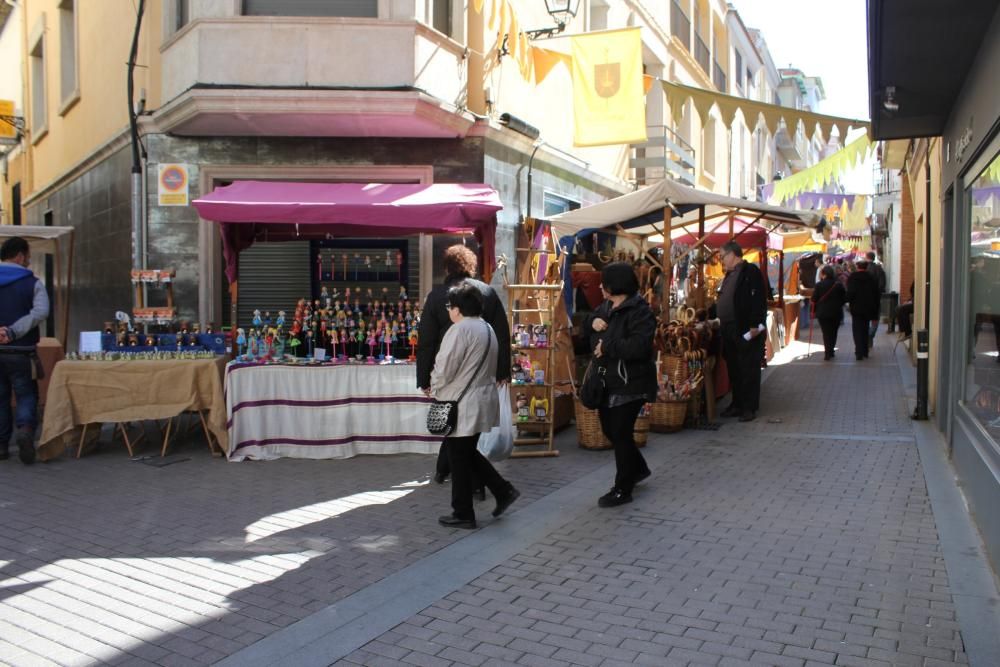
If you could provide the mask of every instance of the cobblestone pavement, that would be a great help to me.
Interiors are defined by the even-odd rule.
[[[571,429],[561,437],[559,458],[510,460],[499,468],[524,493],[509,515],[474,532],[441,529],[435,518],[448,510],[448,488],[428,482],[434,458],[416,455],[232,464],[211,457],[195,434],[177,446],[172,465],[157,467],[129,460],[119,442],[86,457],[24,468],[14,457],[0,465],[0,663],[14,665],[170,665],[265,664],[263,649],[287,656],[300,646],[301,629],[397,577],[422,576],[451,588],[381,630],[357,633],[348,651],[319,653],[318,665],[800,665],[967,665],[938,533],[891,351],[892,340],[883,336],[869,361],[825,363],[814,357],[769,368],[760,417],[749,425],[728,421],[718,430],[651,436],[646,452],[654,473],[629,506],[599,511],[595,500],[611,482],[612,454],[578,449]],[[468,559],[447,566],[449,554],[497,535],[515,534],[536,514],[556,518],[502,561],[466,576]],[[419,569],[437,557],[437,571]]]

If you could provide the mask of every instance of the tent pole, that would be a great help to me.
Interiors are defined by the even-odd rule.
[[[778,291],[779,304],[781,307],[783,313],[784,303],[784,273],[783,269],[784,255],[784,250],[779,250],[779,256]]]
[[[661,296],[661,319],[665,322],[670,319],[670,300],[672,277],[671,254],[671,247],[672,243],[671,234],[671,229],[672,213],[670,205],[664,207],[663,251],[662,262],[662,272],[663,292]]]

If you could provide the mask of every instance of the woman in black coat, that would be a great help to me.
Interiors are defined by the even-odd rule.
[[[635,422],[644,404],[656,399],[657,384],[652,345],[656,326],[655,318],[647,303],[638,293],[638,280],[631,265],[619,262],[607,265],[602,272],[602,292],[605,300],[584,324],[584,334],[588,337],[594,360],[605,380],[605,393],[598,409],[602,430],[614,447],[617,472],[613,488],[598,500],[599,507],[612,507],[631,502],[634,485],[650,476],[650,471],[633,438]]]
[[[837,341],[838,330],[843,318],[843,309],[846,295],[843,287],[836,277],[836,273],[833,267],[825,264],[820,270],[821,280],[815,285],[812,300],[815,317],[819,322],[822,333],[825,352],[824,360],[832,360],[835,355],[835,349]]]

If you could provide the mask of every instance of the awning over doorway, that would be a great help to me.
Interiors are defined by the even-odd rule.
[[[237,254],[257,241],[278,241],[323,239],[333,236],[401,236],[422,233],[474,233],[482,249],[484,262],[494,263],[496,213],[503,208],[497,192],[486,184],[428,184],[328,183],[262,181],[235,181],[192,202],[201,217],[221,224],[227,276],[231,282],[237,280]]]

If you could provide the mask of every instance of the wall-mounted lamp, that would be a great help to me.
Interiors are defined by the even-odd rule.
[[[889,114],[898,112],[899,106],[895,96],[896,90],[895,86],[886,86],[884,92],[883,107]]]
[[[518,133],[528,137],[533,140],[537,139],[540,135],[540,130],[519,118],[508,113],[502,113],[499,118],[499,123]]]
[[[536,39],[552,37],[564,31],[570,20],[576,17],[579,7],[580,0],[544,0],[546,9],[549,14],[557,24],[553,27],[534,30],[526,30],[525,33],[530,39]]]

